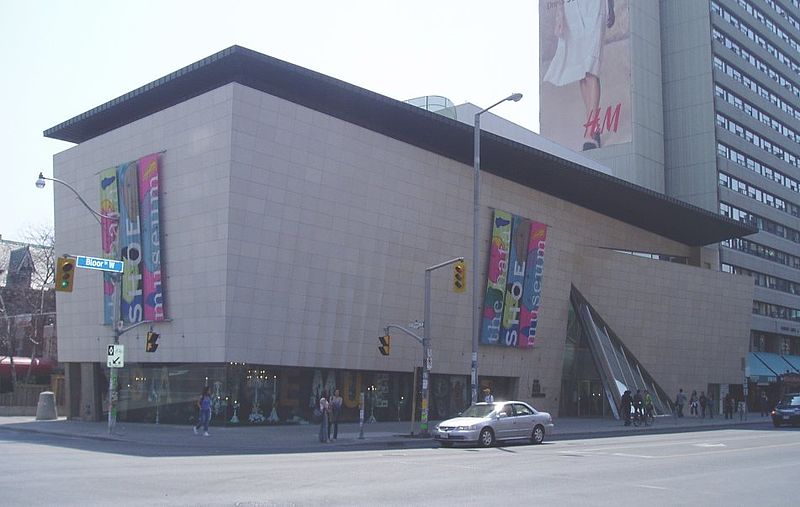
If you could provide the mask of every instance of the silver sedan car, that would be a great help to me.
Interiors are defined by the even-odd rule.
[[[471,406],[457,417],[440,423],[435,427],[434,438],[444,447],[449,447],[454,443],[477,443],[484,447],[490,447],[498,441],[525,440],[535,444],[542,443],[546,433],[551,432],[554,426],[550,413],[538,411],[528,404],[520,401],[500,401],[492,403],[478,403]]]

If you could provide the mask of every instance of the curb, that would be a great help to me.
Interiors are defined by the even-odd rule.
[[[386,448],[384,449],[413,449],[437,447],[438,442],[431,437],[412,436],[405,434],[391,434],[393,435],[372,438],[340,440],[332,445],[321,444],[312,439],[311,441],[278,439],[281,444],[267,448],[271,450],[300,451],[316,450],[322,452],[341,450]],[[570,431],[550,433],[545,439],[549,441],[563,441],[585,439],[607,438],[627,436],[669,434],[698,432],[745,427],[764,423],[764,420],[738,421],[733,424],[723,423],[709,424],[700,426],[659,425],[644,427],[635,427],[589,431]],[[0,430],[30,434],[48,435],[104,442],[124,442],[136,444],[161,445],[189,448],[202,448],[201,445],[178,440],[169,440],[169,434],[158,439],[148,438],[147,433],[103,435],[99,434],[83,434],[79,432],[53,431],[49,429],[26,426],[13,426],[0,424]],[[266,450],[264,446],[275,445],[263,440],[256,445],[235,440],[219,439],[219,444],[226,449],[247,451]],[[165,439],[169,441],[159,441]]]

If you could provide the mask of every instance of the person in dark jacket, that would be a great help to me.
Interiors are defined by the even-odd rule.
[[[630,391],[626,390],[623,394],[621,398],[621,402],[620,409],[621,414],[624,418],[624,422],[625,426],[629,426],[631,423],[631,413],[632,399]]]

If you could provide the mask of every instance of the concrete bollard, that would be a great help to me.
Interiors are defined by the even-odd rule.
[[[46,391],[40,393],[36,413],[36,420],[52,420],[57,419],[55,397],[54,392]]]

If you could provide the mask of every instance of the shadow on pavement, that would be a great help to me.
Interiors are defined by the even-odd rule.
[[[0,418],[0,442],[19,442],[141,457],[169,457],[337,453],[358,451],[439,448],[439,444],[430,438],[411,437],[406,431],[408,424],[380,423],[365,426],[363,439],[359,439],[358,424],[342,424],[339,440],[321,444],[318,439],[318,427],[313,425],[299,426],[211,427],[211,437],[195,436],[189,426],[119,423],[114,435],[108,435],[106,425],[102,423],[64,420],[48,421],[34,421],[23,418]],[[725,429],[768,431],[800,431],[791,427],[774,428],[770,420],[757,418],[750,421],[720,421],[691,424],[687,421],[676,424],[671,420],[657,421],[656,425],[644,427],[626,427],[614,420],[586,420],[564,419],[556,422],[556,431],[548,435],[543,445],[549,446],[558,441],[705,431]],[[501,443],[494,450],[509,453],[516,453],[519,446],[537,447],[524,442]],[[446,449],[480,453],[481,448],[462,446]]]

